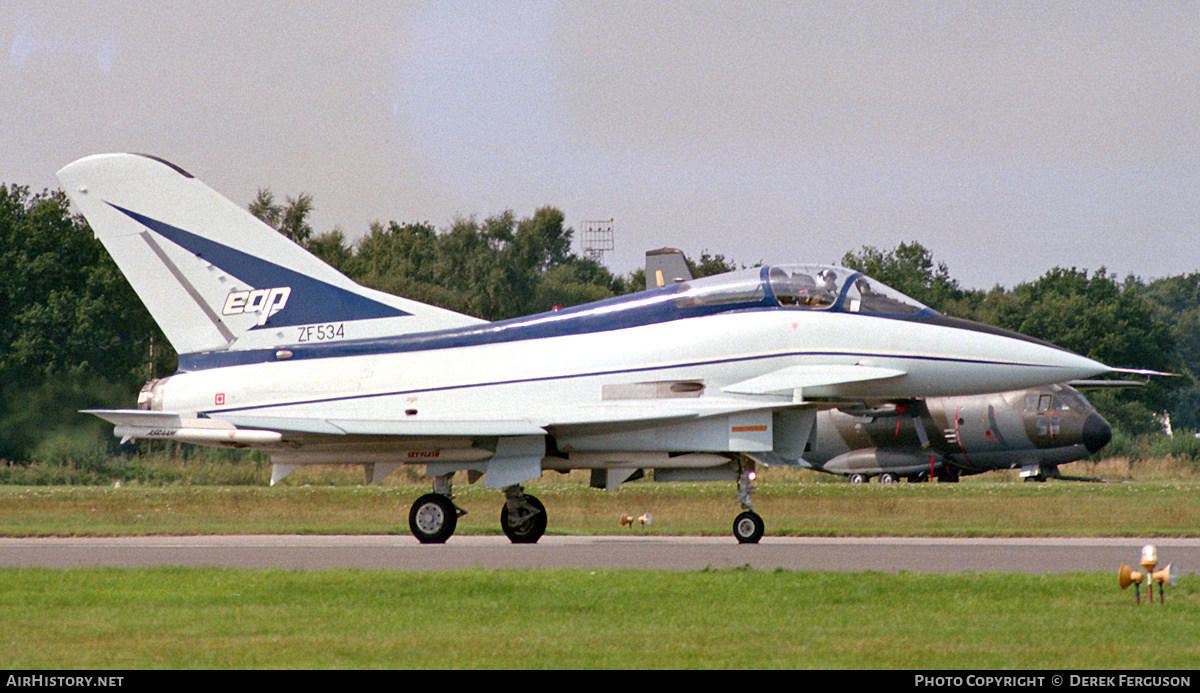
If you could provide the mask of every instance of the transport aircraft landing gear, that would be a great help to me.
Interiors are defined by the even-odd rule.
[[[505,488],[506,500],[500,516],[501,527],[513,544],[529,544],[536,543],[544,533],[547,525],[547,516],[543,504],[534,496],[525,494],[521,486],[517,485]]]
[[[755,480],[756,476],[754,461],[741,456],[739,463],[740,470],[738,482],[738,499],[745,511],[737,516],[733,525],[733,533],[739,543],[758,543],[765,531],[765,525],[762,519],[754,510],[750,498],[756,490]]]
[[[410,530],[420,543],[429,544],[446,542],[456,529],[458,517],[466,513],[452,503],[450,480],[448,476],[434,478],[434,492],[422,496],[411,506],[409,517]]]
[[[1021,469],[1020,475],[1025,482],[1035,482],[1039,483],[1044,482],[1051,478],[1059,478],[1059,473],[1057,467],[1035,466],[1026,466]]]

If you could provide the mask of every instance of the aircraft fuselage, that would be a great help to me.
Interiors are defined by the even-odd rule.
[[[881,400],[993,392],[1094,374],[1090,360],[1041,343],[914,319],[897,319],[858,314],[758,307],[637,324],[638,313],[654,313],[671,295],[655,294],[471,328],[382,340],[353,340],[354,325],[334,325],[329,332],[348,335],[344,339],[283,349],[193,355],[180,363],[186,370],[158,383],[154,408],[219,416],[238,415],[434,421],[510,418],[541,426],[589,421],[586,409],[628,403],[629,399],[689,399],[688,405],[719,409],[827,399]],[[749,395],[725,391],[726,387],[793,366],[832,366],[866,366],[903,372],[895,377],[855,382],[802,384],[790,391]],[[676,381],[698,383],[697,390],[652,397],[621,391],[621,386]]]

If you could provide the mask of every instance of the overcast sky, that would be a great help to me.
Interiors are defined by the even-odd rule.
[[[1200,270],[1200,8],[1197,2],[612,2],[220,2],[5,0],[0,8],[0,42],[9,52],[0,66],[0,182],[56,189],[55,171],[79,156],[112,151],[148,152],[172,161],[244,207],[263,186],[281,197],[306,192],[315,197],[314,227],[360,237],[372,221],[429,222],[443,229],[457,216],[482,218],[509,209],[524,217],[545,204],[559,207],[578,233],[584,220],[614,219],[615,247],[604,262],[622,275],[642,265],[645,250],[669,244],[695,256],[706,250],[739,262],[836,262],[848,251],[918,240],[966,287],[1015,286],[1059,265],[1153,278]]]

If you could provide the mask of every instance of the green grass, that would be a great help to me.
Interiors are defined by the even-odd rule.
[[[173,569],[0,570],[0,667],[12,669],[299,668],[853,668],[1086,669],[1193,668],[1200,659],[1200,593],[1187,582],[1168,590],[1166,605],[1135,605],[1132,594],[1118,590],[1113,575],[901,575],[764,572],[740,569],[683,573],[645,571],[517,570],[420,573],[353,571]]]

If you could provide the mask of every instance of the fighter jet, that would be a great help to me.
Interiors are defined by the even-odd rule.
[[[1030,482],[1060,477],[1059,465],[1077,461],[1103,448],[1112,438],[1112,428],[1079,391],[1068,384],[1056,384],[995,394],[893,402],[879,407],[850,407],[820,411],[813,446],[794,465],[845,476],[853,483],[863,483],[876,476],[881,483],[891,483],[903,478],[913,481],[957,481],[960,476],[1002,469],[1020,469],[1020,476]]]
[[[840,406],[888,407],[890,403],[1014,390],[1109,373],[1104,364],[1020,335],[945,316],[861,273],[835,266],[777,264],[666,285],[636,294],[495,323],[361,287],[175,165],[143,154],[109,154],[83,158],[58,171],[64,188],[179,354],[178,372],[145,385],[136,409],[92,411],[115,425],[115,436],[259,449],[271,455],[273,484],[304,464],[364,464],[368,481],[377,481],[404,464],[423,465],[433,487],[410,507],[409,528],[421,543],[441,543],[451,538],[462,510],[453,503],[452,477],[458,472],[506,495],[499,523],[513,543],[535,543],[547,528],[547,509],[522,486],[549,469],[592,469],[610,487],[646,468],[663,475],[695,473],[736,480],[743,511],[733,521],[736,539],[753,544],[764,534],[764,521],[752,508],[757,454],[797,460],[811,443],[818,410]]]

